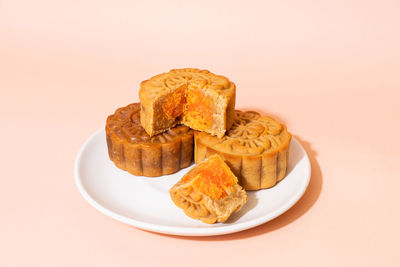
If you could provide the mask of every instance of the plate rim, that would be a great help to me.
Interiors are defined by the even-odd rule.
[[[79,174],[79,170],[82,163],[82,155],[92,141],[99,135],[106,131],[103,127],[92,134],[83,144],[80,148],[74,163],[74,179],[79,191],[85,200],[92,206],[103,214],[116,220],[143,230],[159,233],[180,236],[208,236],[223,235],[243,231],[263,224],[281,215],[294,206],[303,195],[309,184],[311,176],[311,164],[307,153],[299,141],[294,137],[292,137],[291,143],[295,141],[304,153],[306,160],[306,178],[302,184],[302,188],[283,205],[278,209],[265,215],[245,222],[228,225],[221,227],[209,228],[183,227],[169,226],[145,222],[121,215],[103,206],[99,203],[88,193],[83,184]]]

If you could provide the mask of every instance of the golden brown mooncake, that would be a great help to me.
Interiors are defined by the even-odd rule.
[[[147,176],[154,177],[173,173],[190,165],[193,158],[193,132],[190,128],[181,125],[170,129],[158,135],[151,137],[145,132],[140,123],[140,103],[134,103],[124,107],[117,109],[115,113],[107,118],[106,129],[106,133],[109,157],[114,162],[117,167],[137,176]]]
[[[206,70],[202,70],[189,68],[183,69],[174,69],[166,73],[160,74],[142,82],[140,87],[139,96],[141,104],[141,124],[148,134],[152,136],[165,131],[177,124],[181,123],[193,129],[206,132],[221,137],[232,126],[234,115],[236,85],[225,77],[214,74]]]
[[[238,180],[229,168],[227,164],[223,161],[219,155],[214,155],[196,166],[192,169],[176,184],[170,190],[170,196],[174,203],[180,208],[182,208],[186,215],[192,218],[201,220],[206,223],[224,222],[229,218],[232,213],[239,210],[246,203],[248,198],[244,189],[238,184]]]
[[[237,110],[234,122],[231,128],[224,137],[220,138],[215,137],[202,132],[195,132],[195,160],[196,164],[201,162],[206,158],[214,154],[219,154],[229,166],[233,172],[238,178],[240,184],[247,190],[257,190],[271,187],[284,178],[286,173],[289,155],[289,148],[291,137],[285,126],[271,118],[266,116],[262,116],[258,113],[253,111],[242,112]]]

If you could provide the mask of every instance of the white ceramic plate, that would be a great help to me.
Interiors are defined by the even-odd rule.
[[[169,196],[168,191],[192,166],[182,170],[174,174],[155,178],[135,176],[117,168],[108,158],[105,131],[101,129],[89,138],[80,150],[75,163],[75,180],[81,194],[91,205],[104,214],[122,222],[132,225],[139,228],[155,232],[177,235],[196,236],[221,235],[240,231],[260,225],[282,214],[295,204],[303,194],[308,185],[310,178],[310,163],[306,153],[297,140],[293,138],[290,147],[290,158],[287,177],[271,189],[248,192],[249,200],[239,212],[232,215],[226,222],[209,225],[187,217],[181,209],[175,206]]]

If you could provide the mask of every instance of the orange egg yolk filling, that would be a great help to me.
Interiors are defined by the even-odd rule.
[[[194,180],[192,185],[195,190],[198,190],[213,199],[219,199],[227,196],[226,190],[236,184],[237,184],[237,179],[223,160],[219,157],[214,157],[203,163],[199,165],[192,171],[182,178],[182,182],[186,183],[187,182]]]
[[[184,110],[184,106],[186,102],[186,90],[185,86],[175,90],[167,99],[163,104],[162,108],[164,112],[169,119],[174,119],[178,117],[182,114]]]
[[[198,130],[204,130],[211,127],[213,121],[212,112],[212,104],[211,100],[204,95],[200,89],[194,88],[190,88],[187,92],[187,103],[185,107],[185,120],[191,122],[193,127],[194,127]]]
[[[185,85],[170,94],[164,102],[162,106],[163,111],[169,119],[174,119],[182,115],[185,117],[185,121],[190,121],[192,127],[196,128],[198,130],[204,130],[211,127],[213,121],[212,112],[212,104],[211,100],[204,95],[200,89],[194,88],[187,89]]]

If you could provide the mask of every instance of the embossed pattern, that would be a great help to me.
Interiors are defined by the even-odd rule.
[[[172,141],[176,138],[180,138],[180,135],[191,132],[190,128],[182,125],[172,128],[160,134],[151,137],[147,134],[143,128],[140,123],[140,103],[134,103],[124,107],[120,108],[116,111],[114,115],[109,116],[107,123],[110,130],[114,132],[124,139],[128,142],[133,143],[166,143]]]
[[[278,149],[281,144],[287,141],[287,136],[282,133],[283,127],[277,122],[271,118],[267,117],[262,117],[259,113],[252,111],[246,112],[236,111],[236,116],[233,124],[230,130],[226,134],[215,146],[216,149],[231,152],[235,152],[243,154],[257,155],[263,153]]]
[[[182,69],[174,69],[167,73],[163,73],[143,82],[141,86],[153,94],[159,94],[160,90],[163,92],[168,91],[172,91],[181,86],[191,84],[201,88],[207,87],[207,88],[215,90],[222,90],[231,88],[233,86],[227,78],[222,76],[216,75],[212,73],[207,70],[201,70],[193,68],[186,68]]]
[[[211,213],[202,203],[203,197],[200,193],[193,191],[193,187],[189,187],[180,190],[176,190],[170,191],[170,196],[174,203],[184,211],[186,215],[190,217],[195,219],[199,219],[204,222],[211,224],[216,222],[217,218],[216,214]]]

